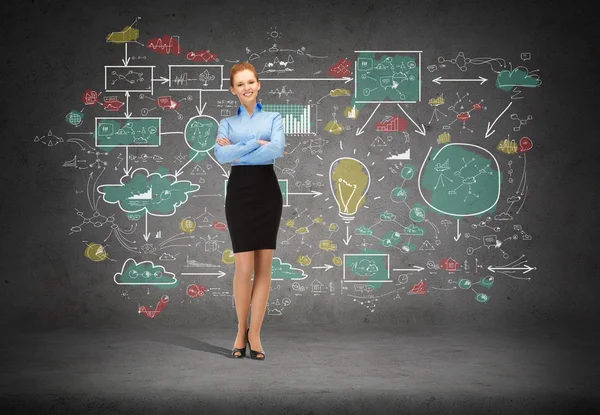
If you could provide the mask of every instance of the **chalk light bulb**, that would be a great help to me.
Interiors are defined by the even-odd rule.
[[[345,157],[336,160],[331,164],[329,174],[331,190],[339,209],[339,216],[347,223],[354,219],[356,212],[364,203],[366,194],[370,185],[370,175],[366,166],[361,162],[353,158]]]

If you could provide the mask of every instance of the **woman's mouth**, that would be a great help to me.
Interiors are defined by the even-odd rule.
[[[252,92],[248,92],[250,93],[246,93],[242,94],[246,97],[248,97],[252,96]]]

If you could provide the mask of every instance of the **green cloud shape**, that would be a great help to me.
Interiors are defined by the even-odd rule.
[[[511,70],[503,70],[499,72],[496,81],[496,87],[504,91],[508,91],[514,87],[518,86],[523,87],[537,87],[542,84],[537,74],[530,74],[527,69],[527,68],[519,66]]]
[[[173,174],[163,173],[159,170],[151,174],[144,168],[138,168],[129,175],[122,176],[119,184],[98,185],[98,190],[103,196],[105,202],[118,205],[124,212],[131,213],[145,211],[154,216],[171,216],[176,212],[176,208],[188,201],[188,194],[196,191],[201,187],[186,180],[179,180]],[[128,182],[123,181],[130,178]]]
[[[178,281],[174,273],[168,272],[162,265],[156,265],[151,261],[143,261],[139,263],[134,258],[128,258],[124,263],[121,272],[115,273],[114,278],[115,283],[119,285],[139,285],[168,286],[167,288],[172,288],[178,286]]]
[[[396,216],[392,213],[387,211],[380,213],[380,219],[386,221],[391,221],[395,220]]]
[[[301,269],[292,267],[291,264],[282,262],[280,258],[274,256],[272,263],[272,280],[301,280],[306,278],[309,276]]]
[[[423,236],[425,232],[424,228],[419,227],[413,224],[410,224],[410,225],[404,228],[404,232],[409,235],[418,236]]]
[[[356,227],[355,234],[360,235],[369,235],[369,236],[373,234],[373,231],[369,228],[365,226],[361,226],[357,228]]]
[[[392,230],[388,230],[385,235],[381,238],[381,241],[380,241],[382,245],[387,247],[389,246],[393,246],[399,243],[402,239],[402,235],[398,232]],[[387,245],[386,242],[388,240],[391,245]]]

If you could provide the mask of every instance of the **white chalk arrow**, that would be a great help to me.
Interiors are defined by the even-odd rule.
[[[496,131],[491,129],[493,128],[493,127],[498,120],[508,109],[512,104],[512,102],[510,102],[507,106],[494,121],[491,125],[490,125],[489,121],[488,123],[486,131],[485,138],[489,137],[491,135]]]
[[[215,162],[215,164],[219,166],[223,172],[222,175],[223,176],[228,179],[229,177],[229,171],[226,171],[218,161],[214,158],[210,152],[207,152],[208,156]]]
[[[496,267],[488,266],[488,270],[492,272],[501,271],[515,271],[524,270],[523,274],[525,274],[533,270],[534,270],[538,269],[535,267],[531,267],[525,264],[523,267]]]
[[[217,275],[217,278],[220,278],[226,275],[226,273],[222,271],[220,271],[216,273],[179,273],[182,275],[193,275],[197,276],[208,275]]]
[[[125,59],[122,59],[124,66],[127,66],[130,60],[127,55],[127,43],[129,42],[125,42]]]
[[[455,237],[454,238],[455,241],[458,241],[460,238],[461,234],[459,230],[460,229],[459,222],[459,218],[457,218],[457,231],[456,231],[457,233]]]
[[[415,122],[406,112],[403,107],[399,105],[401,104],[397,104],[399,108],[400,108],[407,118],[409,118],[412,123],[417,127],[417,130],[414,131],[424,136],[426,135],[426,130],[423,124],[419,127]]]
[[[352,235],[349,235],[349,228],[347,224],[346,231],[346,237],[343,241],[345,245],[348,245],[352,237]]]
[[[356,132],[356,136],[358,136],[364,133],[364,130],[366,126],[377,111],[381,104],[380,102],[375,109],[362,127],[358,128]]]
[[[308,193],[288,193],[288,195],[313,195],[313,197],[315,197],[321,195],[322,195],[322,193],[314,190]]]
[[[123,170],[126,175],[130,175],[129,174],[132,169],[132,167],[129,167],[128,164],[128,158],[129,160],[128,153],[128,147],[130,146],[126,146],[126,166]]]
[[[203,106],[202,107],[201,109],[199,106],[197,106],[195,107],[198,113],[198,115],[202,115],[203,113],[203,111],[207,103],[205,102]]]
[[[413,268],[403,269],[393,269],[393,271],[415,271],[419,272],[423,270],[425,268],[418,266],[414,266]]]
[[[125,92],[126,100],[126,106],[125,117],[128,118],[133,114],[128,111],[129,98],[130,96],[129,91],[127,91]]]
[[[480,76],[476,79],[469,79],[465,78],[463,79],[459,78],[457,79],[452,79],[448,78],[444,79],[440,77],[433,79],[432,82],[439,84],[441,83],[439,82],[480,82],[480,86],[481,85],[487,81],[487,79]]]
[[[182,174],[184,168],[201,152],[197,151],[196,152],[193,157],[192,157],[180,168],[174,174],[176,178],[180,175]]]
[[[162,76],[158,79],[152,79],[153,82],[161,82],[161,84],[165,84],[165,83],[169,82],[169,79],[165,77]]]
[[[324,265],[326,266],[316,266],[311,268],[316,269],[325,269],[325,271],[329,270],[329,269],[333,268],[333,266],[328,264]]]
[[[146,241],[147,242],[149,238],[150,234],[148,231],[148,212],[146,208],[145,219],[145,232],[143,236]]]
[[[344,80],[346,84],[347,83],[353,80],[355,78],[349,77],[343,77],[341,78],[261,78],[261,81],[267,80],[274,81],[335,81]]]

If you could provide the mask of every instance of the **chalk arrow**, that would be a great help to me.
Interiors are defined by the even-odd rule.
[[[215,164],[219,166],[223,172],[222,175],[223,176],[228,179],[229,177],[229,171],[226,171],[222,166],[213,156],[210,152],[207,152],[208,156],[215,162]]]
[[[403,107],[399,105],[401,104],[397,104],[399,108],[400,108],[407,118],[409,118],[412,123],[417,127],[417,130],[414,131],[424,136],[426,135],[426,130],[423,124],[419,127],[415,122],[406,112]]]
[[[126,100],[126,108],[125,117],[128,118],[133,114],[128,111],[129,99],[130,96],[129,91],[127,91],[125,92]]]
[[[442,82],[480,82],[480,86],[481,85],[487,81],[487,79],[480,76],[476,79],[452,79],[448,78],[444,79],[440,77],[433,79],[432,82],[439,84]]]
[[[345,245],[348,245],[352,237],[352,235],[349,235],[349,228],[347,224],[346,231],[346,237],[343,241]]]
[[[220,271],[216,273],[181,273],[181,275],[193,275],[197,276],[208,275],[217,275],[217,278],[221,278],[226,275],[226,273],[222,271]]]
[[[459,218],[457,218],[457,233],[455,237],[454,238],[455,241],[458,241],[460,238],[461,234],[459,230],[460,229],[459,222]]]
[[[150,234],[148,231],[148,212],[146,209],[145,218],[145,232],[143,236],[146,241],[147,242],[149,238]]]
[[[158,79],[152,79],[153,82],[161,82],[161,84],[165,84],[165,83],[169,82],[169,79],[162,76]]]
[[[321,195],[322,195],[322,193],[314,190],[308,193],[288,193],[288,195],[311,195],[312,193],[313,197],[315,197]]]
[[[535,267],[531,267],[525,264],[523,267],[496,267],[488,266],[488,270],[492,272],[501,271],[513,271],[524,270],[523,274],[525,274],[533,270],[534,270],[538,269]]]
[[[333,268],[333,266],[328,264],[325,264],[325,266],[316,266],[311,268],[316,269],[325,269],[325,271],[327,271],[332,268]]]
[[[362,127],[358,128],[356,132],[356,136],[358,136],[364,133],[364,130],[366,126],[377,111],[381,104],[380,102],[375,109]]]
[[[122,169],[126,175],[130,175],[129,174],[132,169],[132,167],[129,167],[128,164],[128,158],[129,160],[128,151],[128,147],[130,146],[126,146],[126,167]]]
[[[333,81],[344,80],[346,84],[347,83],[353,80],[355,78],[349,77],[345,77],[341,78],[261,78],[261,81],[267,80],[274,81],[322,81]]]
[[[125,59],[122,59],[124,66],[127,66],[130,60],[131,59],[127,57],[127,43],[129,42],[125,42]]]
[[[184,168],[201,152],[197,151],[196,150],[196,154],[189,159],[181,168],[176,171],[174,175],[176,178],[180,175],[182,174]]]
[[[414,266],[413,268],[403,269],[393,269],[393,271],[415,271],[419,272],[423,270],[425,268],[418,266]]]
[[[508,109],[512,104],[512,102],[510,102],[506,108],[500,114],[494,121],[491,125],[490,125],[489,121],[488,123],[485,136],[486,138],[493,134],[496,131],[491,129],[493,128],[493,127],[498,120]]]

